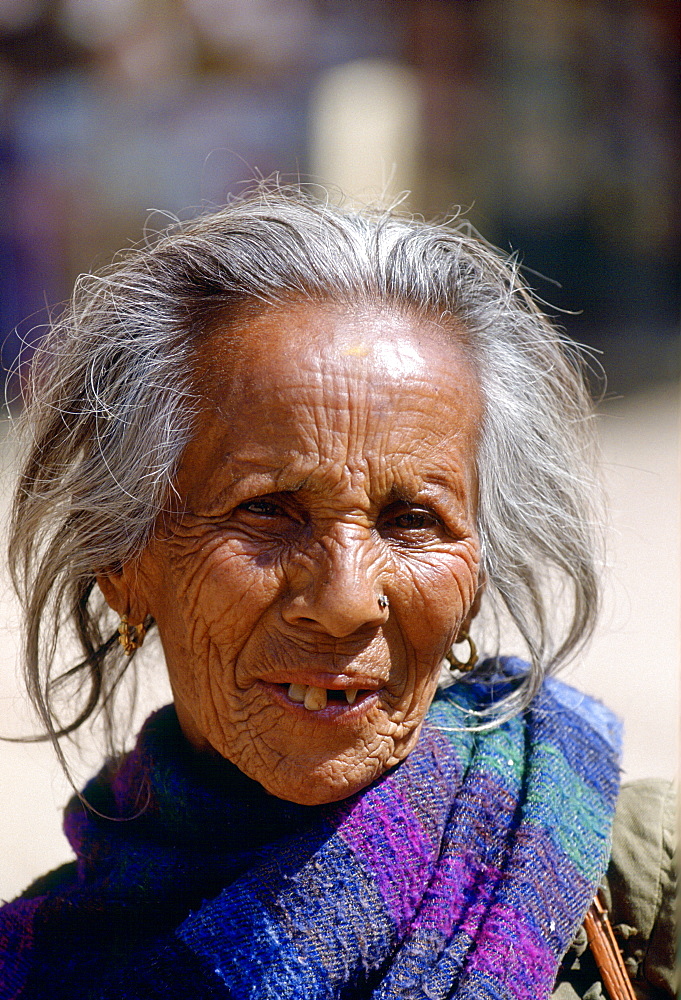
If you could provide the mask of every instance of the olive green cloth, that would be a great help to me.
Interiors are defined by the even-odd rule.
[[[661,1000],[677,996],[679,985],[675,964],[676,848],[676,799],[671,783],[656,778],[623,785],[619,796],[613,830],[613,842],[611,859],[603,888],[603,896],[637,996],[641,1000]],[[586,943],[586,936],[582,927],[565,958],[551,1000],[605,1000],[608,995]]]

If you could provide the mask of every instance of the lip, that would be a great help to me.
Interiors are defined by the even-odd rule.
[[[257,681],[256,685],[267,694],[270,699],[301,718],[316,722],[348,723],[356,721],[366,714],[378,701],[382,688],[377,689],[375,679],[371,682],[371,689],[364,687],[353,678],[353,683],[340,684],[337,677],[334,683],[319,683],[308,678],[302,681],[288,679],[280,684],[273,682]],[[283,684],[298,683],[342,691],[355,686],[362,691],[353,704],[341,701],[330,701],[325,708],[315,711],[308,710],[303,705],[289,700]]]

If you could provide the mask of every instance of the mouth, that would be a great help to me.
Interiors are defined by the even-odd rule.
[[[291,683],[286,690],[287,698],[296,704],[301,704],[309,711],[320,711],[327,707],[328,701],[334,701],[344,704],[353,705],[361,694],[369,693],[359,688],[332,689],[305,685],[297,683]],[[285,684],[280,686],[284,688]]]
[[[295,682],[291,683],[273,683],[259,682],[274,695],[277,701],[284,704],[290,709],[300,711],[323,718],[350,714],[354,716],[378,698],[379,690],[356,687],[329,688]]]

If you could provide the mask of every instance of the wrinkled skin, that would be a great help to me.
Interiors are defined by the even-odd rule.
[[[138,560],[99,580],[110,606],[137,622],[150,613],[158,624],[180,721],[187,738],[200,750],[223,755],[276,796],[307,805],[340,800],[367,785],[411,752],[435,690],[443,655],[476,612],[479,589],[479,544],[476,528],[477,485],[474,459],[482,408],[474,371],[456,338],[425,319],[377,308],[296,303],[267,309],[229,333],[216,331],[204,346],[199,367],[205,401],[195,436],[187,448],[177,478],[182,513],[164,521]],[[314,712],[288,698],[289,683],[335,690],[324,710]],[[343,696],[346,688],[361,689],[353,706]]]

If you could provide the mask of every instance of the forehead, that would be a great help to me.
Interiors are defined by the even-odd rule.
[[[462,337],[425,318],[389,309],[306,302],[267,308],[253,316],[243,316],[238,324],[216,325],[199,352],[199,386],[204,401],[197,432],[182,467],[203,465],[205,473],[228,466],[236,476],[239,463],[270,466],[293,463],[318,468],[326,462],[341,462],[354,467],[374,463],[383,467],[441,446],[456,448],[459,463],[464,455],[473,461],[482,409],[478,383]]]
[[[265,385],[276,393],[287,390],[296,381],[316,381],[320,387],[331,377],[345,377],[358,391],[362,385],[406,391],[423,379],[434,382],[448,380],[468,393],[471,404],[480,398],[479,386],[462,330],[447,328],[431,319],[385,306],[354,306],[323,302],[300,302],[271,306],[224,324],[216,323],[198,350],[200,390],[208,407],[218,402],[222,407],[241,406],[244,401],[243,392],[254,399],[262,399]]]

